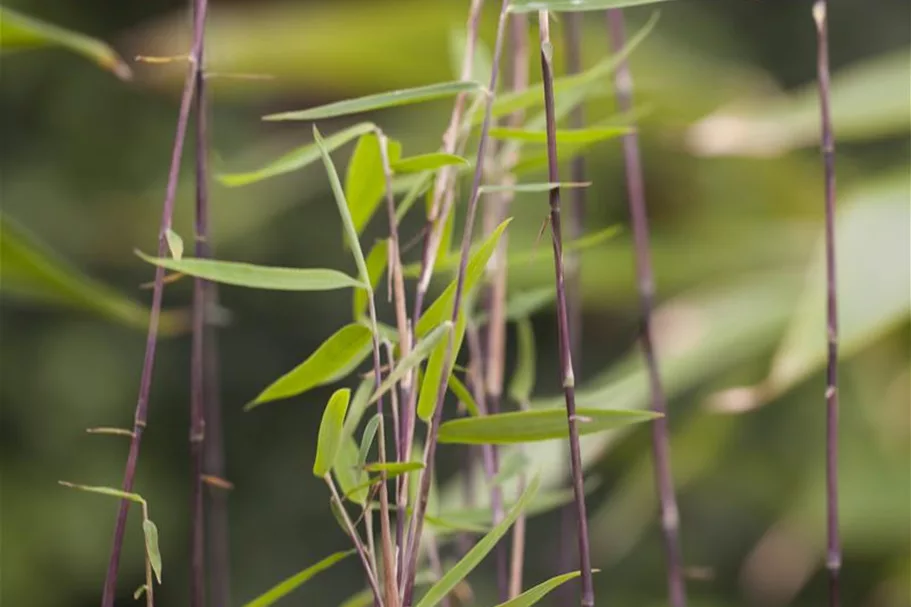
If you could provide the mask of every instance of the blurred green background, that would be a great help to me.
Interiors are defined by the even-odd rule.
[[[641,125],[660,303],[656,331],[668,388],[688,587],[695,606],[811,606],[824,602],[823,401],[824,323],[819,252],[822,222],[822,182],[815,94],[815,34],[808,0],[687,0],[662,4],[658,26],[632,58],[638,101],[646,110]],[[911,5],[905,0],[832,0],[830,9],[838,172],[843,352],[841,465],[845,606],[907,607],[911,580],[911,458],[909,294],[909,123],[911,119]],[[86,435],[86,427],[131,425],[143,350],[142,321],[117,322],[77,297],[28,296],[5,230],[1,270],[0,531],[3,605],[97,605],[118,504],[109,498],[63,490],[57,480],[119,486],[126,454],[126,439]],[[135,80],[126,84],[75,55],[51,49],[1,57],[2,213],[68,263],[138,302],[148,302],[151,271],[131,251],[154,249],[184,66],[134,64]],[[213,1],[211,5],[209,70],[260,78],[212,78],[212,152],[215,172],[252,170],[310,139],[310,125],[260,122],[265,113],[454,78],[449,36],[463,27],[469,2],[408,0]],[[349,294],[285,294],[222,288],[221,299],[231,318],[219,334],[227,458],[234,601],[239,604],[346,543],[329,514],[323,488],[309,473],[319,415],[330,388],[242,413],[243,403],[304,358],[350,315]],[[582,255],[585,324],[581,400],[604,407],[644,406],[646,393],[634,346],[636,301],[619,143],[606,142],[589,149],[588,233],[619,223],[620,235]],[[589,462],[603,482],[589,499],[598,594],[606,605],[663,605],[664,575],[651,480],[647,427],[623,436],[588,441]],[[351,269],[324,174],[314,167],[241,189],[212,185],[213,239],[218,258],[262,263]],[[156,594],[160,605],[184,605],[187,587],[189,338],[170,336],[160,346],[136,489],[148,499],[161,534],[165,584]],[[124,56],[181,54],[188,48],[187,14],[181,2],[9,1],[11,8],[108,41]],[[372,115],[411,155],[435,150],[452,106],[446,101]],[[318,577],[287,604],[333,606],[360,588],[361,579],[353,559]],[[560,515],[554,511],[531,520],[528,584],[553,575]],[[535,316],[539,358],[537,394],[544,400],[558,394],[552,312]],[[512,251],[531,251],[547,205],[541,196],[523,195],[513,204]],[[141,540],[134,508],[122,565],[123,605],[143,579]],[[511,291],[551,284],[549,259],[510,268]],[[593,65],[606,51],[603,17],[592,13],[585,20],[585,65]],[[189,159],[178,197],[178,233],[191,236],[192,186]],[[489,567],[470,578],[479,604],[494,603]],[[609,88],[585,106],[591,122],[614,113]],[[179,311],[190,302],[188,281],[166,290],[166,306]],[[556,449],[543,449],[553,486],[568,468]],[[649,7],[627,11],[632,32],[652,15]],[[495,15],[492,1],[484,22],[484,39],[491,45]],[[459,450],[446,448],[442,471],[450,473]],[[324,133],[341,129],[354,118],[319,125]],[[408,240],[419,224],[414,216],[402,228]],[[383,222],[376,221],[366,237],[380,236]],[[343,168],[351,147],[334,155]]]

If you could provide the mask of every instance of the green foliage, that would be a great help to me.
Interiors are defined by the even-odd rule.
[[[373,132],[361,136],[349,161],[344,187],[344,193],[355,230],[359,234],[370,221],[386,191],[386,182],[378,135]],[[394,140],[388,140],[387,151],[390,163],[395,163],[401,158],[402,144]]]
[[[487,185],[480,188],[481,193],[491,193],[508,191],[528,193],[546,192],[558,189],[571,189],[591,186],[590,182],[579,183],[565,182],[554,183],[546,182],[544,183],[527,183],[494,185]]]
[[[630,127],[603,127],[601,128],[567,129],[556,129],[556,139],[558,144],[588,144],[617,138],[631,132]],[[547,132],[543,130],[533,130],[521,128],[501,127],[490,128],[490,137],[494,139],[544,144],[547,142]]]
[[[316,453],[313,468],[313,475],[319,478],[326,476],[335,464],[342,440],[344,420],[350,400],[350,390],[345,388],[336,391],[331,397],[324,411],[320,427]]]
[[[390,158],[392,170],[396,173],[413,173],[425,171],[434,171],[447,166],[471,167],[471,163],[463,157],[452,154],[440,153],[430,153],[400,159],[393,162]]]
[[[354,550],[336,552],[329,556],[288,578],[250,602],[246,603],[244,607],[269,607],[295,590],[318,574],[332,567],[337,563],[354,554]]]
[[[371,290],[375,290],[388,264],[389,241],[385,239],[377,241],[366,258],[366,264]],[[367,312],[369,291],[362,289],[355,289],[353,297],[353,318],[357,321]]]
[[[371,403],[375,402],[384,394],[431,355],[438,343],[446,344],[442,340],[450,334],[453,324],[449,321],[444,321],[416,343],[408,355],[402,358],[395,367],[384,379],[370,399]]]
[[[563,584],[579,577],[581,572],[575,571],[575,572],[559,575],[537,585],[514,598],[498,605],[495,607],[529,607],[536,604],[552,591]]]
[[[461,348],[467,325],[465,314],[461,314],[455,329],[455,335],[444,341],[440,341],[431,354],[426,366],[423,379],[421,383],[417,406],[417,417],[428,424],[433,417],[437,406],[437,397],[440,385],[451,377],[456,358]],[[448,368],[443,369],[447,361],[447,355],[449,355]]]
[[[476,416],[480,415],[480,411],[474,398],[468,389],[455,375],[451,373],[448,380],[448,384],[449,388],[453,393],[465,407],[468,412],[471,416]]]
[[[350,435],[344,435],[341,441],[333,470],[334,476],[345,498],[362,506],[366,504],[370,482],[366,471],[358,464],[359,454],[358,445]]]
[[[157,526],[149,519],[145,519],[142,523],[143,532],[146,549],[151,567],[156,577],[157,582],[161,585],[162,577],[162,559],[159,547],[158,532]]]
[[[370,420],[364,430],[358,454],[357,463],[358,467],[363,467],[367,460],[371,448],[375,439],[376,433],[379,427],[381,420],[380,414],[376,413]]]
[[[520,318],[517,322],[517,362],[509,384],[508,393],[513,400],[521,405],[525,405],[530,402],[535,383],[536,364],[535,341],[533,326],[528,318]]]

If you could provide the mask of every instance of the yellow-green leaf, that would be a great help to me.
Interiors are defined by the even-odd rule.
[[[445,422],[440,428],[438,439],[442,443],[473,444],[511,444],[568,438],[568,425],[565,408],[553,408],[508,412],[472,418],[462,418]],[[585,435],[652,420],[658,415],[650,412],[635,410],[619,410],[584,408],[576,411],[577,426],[580,435]]]
[[[427,363],[420,389],[416,411],[418,418],[429,423],[434,415],[437,404],[437,397],[441,382],[446,381],[452,376],[453,366],[462,344],[467,324],[465,314],[460,314],[458,322],[455,328],[456,332],[453,338],[449,368],[444,370],[445,359],[450,347],[449,340],[440,341],[434,349]]]
[[[587,144],[617,138],[631,132],[631,127],[593,127],[581,129],[557,129],[556,134],[557,144]],[[518,128],[502,127],[490,128],[490,137],[496,139],[546,144],[548,140],[546,130],[533,130]]]
[[[376,413],[370,420],[365,428],[360,445],[357,463],[358,467],[363,467],[365,464],[371,447],[373,443],[381,420],[379,413]]]
[[[316,120],[388,108],[454,96],[458,94],[483,90],[483,84],[472,82],[455,81],[387,92],[337,102],[305,110],[285,112],[268,115],[262,119],[269,121],[298,120]]]
[[[403,357],[395,367],[386,377],[371,398],[370,403],[375,402],[398,382],[427,358],[438,344],[449,334],[453,326],[452,321],[445,321],[417,342],[407,356]]]
[[[246,603],[244,607],[269,607],[292,592],[318,574],[328,569],[344,559],[354,554],[356,550],[337,552],[327,557],[283,581],[252,601]]]
[[[535,385],[536,360],[534,331],[531,321],[527,318],[521,318],[517,323],[517,362],[508,389],[509,396],[516,402],[522,405],[528,405]]]
[[[527,193],[544,192],[559,189],[568,189],[589,187],[591,182],[547,182],[543,183],[528,183],[506,184],[495,184],[480,186],[480,193],[491,193],[509,191]]]
[[[256,399],[244,408],[248,410],[263,403],[298,395],[318,386],[324,385],[338,380],[350,373],[370,352],[372,336],[371,330],[362,324],[349,324],[340,329],[330,337],[302,363],[267,387]]]
[[[559,575],[539,584],[510,600],[499,604],[495,607],[530,607],[536,604],[548,594],[561,585],[579,577],[582,572],[577,571],[566,574]],[[594,572],[599,570],[591,570]]]
[[[337,454],[333,473],[345,498],[359,505],[365,505],[368,497],[368,490],[371,484],[368,475],[358,463],[359,452],[357,442],[349,435],[344,435]]]
[[[169,249],[173,258],[176,260],[180,260],[183,256],[184,250],[184,244],[182,238],[172,229],[168,229],[166,232],[166,237]]]
[[[467,167],[471,165],[468,160],[458,155],[443,153],[430,153],[401,159],[392,163],[391,169],[396,173],[416,173],[424,171],[434,171],[446,166],[457,165]]]
[[[65,481],[57,481],[62,486],[86,492],[95,493],[132,501],[141,504],[146,504],[145,500],[139,494],[126,492],[113,488],[101,486],[93,486],[70,483]]]
[[[47,47],[61,47],[81,55],[91,60],[103,68],[112,72],[122,80],[129,80],[133,76],[130,68],[110,46],[99,40],[22,14],[5,7],[0,7],[0,52]]]
[[[388,264],[388,249],[389,243],[387,239],[383,239],[376,242],[366,259],[367,272],[372,290],[375,290]],[[368,306],[368,292],[364,289],[355,289],[353,297],[353,316],[354,320],[360,319],[366,311]]]
[[[158,530],[155,524],[150,519],[144,519],[142,525],[147,554],[150,564],[159,585],[162,583],[162,560],[159,547]]]
[[[362,379],[354,393],[349,408],[349,412],[345,422],[344,432],[346,436],[354,436],[357,427],[362,419],[365,412],[369,404],[369,397],[372,393],[375,381],[373,377],[367,376]],[[369,352],[371,346],[367,345],[364,352]],[[365,344],[370,344],[370,339],[365,340]]]
[[[466,408],[471,416],[476,416],[480,415],[480,411],[474,398],[466,386],[457,378],[455,374],[450,374],[448,381],[449,388],[453,393]]]
[[[388,462],[386,463],[370,463],[365,466],[366,472],[385,472],[391,475],[400,475],[405,473],[423,469],[425,465],[421,462]]]
[[[344,193],[356,232],[361,233],[376,211],[384,197],[386,190],[386,183],[378,135],[374,131],[360,137],[348,165],[344,187]],[[401,156],[402,144],[395,140],[387,139],[387,151],[390,163],[395,163]]]
[[[313,470],[313,474],[319,478],[326,476],[333,467],[342,442],[344,421],[351,395],[350,389],[344,388],[336,391],[331,397],[324,411],[319,430],[317,447]]]

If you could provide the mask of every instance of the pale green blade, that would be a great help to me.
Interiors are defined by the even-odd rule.
[[[480,83],[472,82],[455,81],[387,92],[341,101],[305,110],[278,113],[265,116],[262,120],[273,121],[296,120],[316,120],[383,109],[433,100],[454,96],[458,94],[479,91],[485,88]]]
[[[471,416],[480,416],[480,411],[474,398],[466,386],[457,378],[455,374],[450,374],[448,381],[448,386],[453,393],[464,405]]]
[[[475,569],[506,533],[536,494],[540,484],[539,478],[535,476],[514,506],[509,510],[504,519],[474,545],[458,563],[447,571],[439,581],[435,583],[421,599],[415,607],[434,607],[441,601],[463,580]]]
[[[580,577],[581,572],[576,571],[571,573],[556,576],[522,593],[513,599],[497,605],[496,607],[530,607],[536,604],[548,594],[555,589],[565,583]],[[594,572],[598,570],[591,570]]]
[[[507,185],[488,185],[480,187],[480,193],[491,193],[509,191],[527,193],[547,192],[557,189],[568,189],[589,187],[591,182],[547,182],[543,183],[523,183]]]
[[[501,413],[473,418],[463,418],[445,422],[440,428],[438,439],[440,443],[474,444],[512,444],[568,438],[568,425],[565,409],[553,408]],[[654,419],[657,415],[644,411],[583,408],[576,411],[577,425],[580,436],[617,428]]]
[[[345,498],[359,505],[365,505],[368,497],[368,490],[371,484],[367,474],[358,463],[359,452],[357,444],[350,435],[344,435],[337,454],[333,473]]]
[[[453,366],[462,344],[467,326],[465,314],[459,316],[458,323],[455,328],[456,333],[453,337],[451,355],[449,361],[449,368],[444,370],[444,364],[450,346],[448,340],[440,342],[433,351],[429,358],[421,385],[416,410],[418,418],[428,423],[433,418],[437,405],[437,397],[440,385],[445,376],[447,382],[452,376]]]
[[[535,340],[533,327],[531,321],[527,318],[520,318],[517,322],[517,359],[516,366],[509,384],[508,393],[511,399],[522,405],[526,405],[530,402],[535,383],[536,363]]]
[[[370,463],[365,466],[366,472],[385,472],[392,476],[397,476],[405,473],[423,469],[425,464],[418,462],[388,462],[386,463]]]
[[[508,10],[514,13],[527,13],[545,10],[553,12],[576,12],[599,11],[615,8],[620,8],[653,4],[668,0],[512,0]]]
[[[86,57],[103,68],[112,72],[122,80],[132,79],[132,73],[129,67],[111,47],[103,42],[80,33],[65,29],[22,14],[5,7],[0,7],[0,52],[48,47],[61,47]]]
[[[149,263],[184,274],[223,284],[258,289],[285,291],[325,291],[349,288],[364,288],[363,283],[337,270],[264,266],[246,263],[194,258],[173,259],[153,257],[137,251],[138,256]]]
[[[369,222],[385,198],[386,188],[386,181],[379,141],[376,132],[370,132],[360,137],[348,164],[344,186],[344,195],[356,231],[359,235]],[[390,163],[396,162],[401,156],[402,147],[400,142],[387,138],[387,151]]]
[[[362,468],[366,463],[369,453],[374,441],[381,419],[379,413],[375,413],[366,426],[364,431],[359,449],[357,465]]]
[[[631,127],[608,127],[577,129],[557,129],[556,134],[557,144],[588,144],[617,138],[632,132]],[[490,137],[494,139],[546,144],[548,140],[547,132],[543,130],[534,130],[504,127],[490,128]]]
[[[431,355],[436,345],[449,334],[453,326],[452,321],[445,321],[417,342],[414,347],[396,366],[385,378],[371,398],[370,403],[375,402],[388,391],[408,373],[413,370]]]
[[[313,474],[318,478],[322,478],[328,474],[335,464],[342,440],[344,422],[351,395],[350,389],[344,388],[336,391],[330,398],[324,411],[319,430],[317,448],[313,468]]]
[[[148,559],[159,586],[162,582],[162,559],[159,544],[159,536],[157,527],[152,520],[146,519],[142,523],[144,537]]]
[[[86,492],[95,493],[132,501],[141,504],[147,503],[139,494],[126,492],[113,488],[101,486],[93,486],[70,483],[65,481],[59,481],[60,485],[66,487]]]
[[[262,595],[244,605],[244,607],[268,607],[289,594],[318,574],[328,569],[340,561],[354,554],[354,549],[335,553],[329,556],[280,583]]]
[[[453,154],[439,153],[431,153],[401,159],[391,164],[392,170],[396,173],[416,173],[424,171],[433,171],[447,166],[456,165],[466,167],[472,165],[467,159]]]
[[[350,324],[343,327],[331,336],[302,363],[274,382],[244,408],[247,410],[264,403],[301,394],[315,387],[337,381],[349,373],[366,358],[371,349],[372,334],[369,328],[360,324]]]

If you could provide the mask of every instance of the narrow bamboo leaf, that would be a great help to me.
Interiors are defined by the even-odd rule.
[[[348,165],[344,187],[344,193],[356,232],[361,233],[380,206],[386,191],[386,182],[378,136],[374,131],[360,137]],[[394,163],[400,159],[402,148],[401,143],[395,140],[387,139],[387,151],[390,163]]]
[[[59,481],[60,485],[77,490],[111,496],[128,500],[141,504],[146,504],[145,500],[138,494],[125,492],[118,489],[101,486],[91,486],[71,483],[64,481]]]
[[[335,464],[342,440],[344,421],[351,395],[350,389],[344,388],[336,391],[331,397],[324,411],[319,430],[317,447],[313,470],[313,474],[319,478],[326,476]]]
[[[510,217],[500,224],[471,256],[467,265],[464,280],[463,292],[470,292],[482,275],[504,231],[511,221]],[[423,335],[446,319],[452,317],[453,306],[457,282],[453,280],[444,291],[427,309],[417,323],[415,331],[418,336]]]
[[[467,159],[453,154],[439,153],[430,153],[401,159],[392,163],[392,170],[396,173],[416,173],[424,171],[434,171],[446,166],[457,165],[468,167],[470,163]]]
[[[305,110],[293,111],[267,115],[263,119],[269,121],[296,120],[317,120],[351,114],[360,113],[454,96],[458,94],[483,90],[484,86],[476,82],[453,81],[449,82],[387,92],[333,103]]]
[[[369,397],[373,391],[374,383],[373,377],[367,376],[362,379],[354,393],[349,407],[349,411],[345,421],[344,434],[351,437],[355,436],[355,430],[361,421],[366,410],[369,405]],[[370,338],[366,342],[368,345],[365,350],[365,356],[370,350]]]
[[[472,533],[485,534],[490,531],[490,527],[467,522],[432,516],[425,516],[426,523],[433,526],[439,531],[451,533]]]
[[[464,312],[459,318],[452,346],[450,365],[448,369],[443,368],[449,347],[448,340],[442,340],[434,350],[429,359],[425,369],[425,373],[421,385],[417,406],[417,416],[422,420],[429,423],[433,416],[437,405],[437,397],[439,386],[444,377],[448,378],[452,377],[453,366],[462,344],[467,324]]]
[[[521,13],[536,12],[545,10],[557,13],[562,12],[575,12],[598,11],[614,8],[619,8],[652,4],[668,0],[513,0],[508,11],[515,13]]]
[[[491,193],[509,191],[527,193],[552,191],[559,188],[563,189],[582,188],[591,186],[591,182],[549,182],[547,183],[535,183],[501,184],[498,185],[494,184],[482,186],[480,189],[481,193]]]
[[[449,335],[453,325],[450,321],[445,321],[418,342],[414,347],[396,366],[383,381],[370,400],[370,403],[374,403],[394,385],[402,379],[407,373],[415,368],[429,356],[439,342]]]
[[[256,399],[244,408],[248,410],[263,403],[298,395],[318,386],[324,385],[341,379],[356,367],[370,352],[372,334],[369,328],[360,324],[350,324],[343,327],[330,337],[302,363],[267,387]]]
[[[130,68],[108,44],[94,38],[41,21],[4,7],[0,7],[0,52],[50,47],[60,47],[84,56],[103,68],[112,72],[122,80],[129,80],[133,77]]]
[[[365,428],[360,447],[358,456],[357,465],[362,468],[365,465],[368,455],[373,443],[381,420],[378,412],[370,420]]]
[[[387,239],[383,239],[376,242],[367,257],[366,263],[371,289],[375,290],[388,264],[388,247],[389,243]],[[353,316],[354,320],[360,319],[366,312],[368,305],[368,292],[364,289],[355,289],[353,297]]]
[[[540,483],[538,477],[534,477],[513,508],[509,510],[504,519],[474,545],[462,559],[442,576],[440,580],[431,587],[418,603],[416,607],[435,607],[444,597],[473,571],[506,533],[530,501],[534,498]]]
[[[423,469],[424,465],[420,462],[389,462],[385,463],[370,463],[365,466],[365,470],[369,472],[385,472],[391,475],[400,475],[409,472]]]
[[[162,559],[159,547],[159,536],[157,527],[150,519],[144,519],[142,525],[147,554],[150,564],[159,585],[162,583]]]
[[[449,388],[453,393],[465,406],[471,416],[480,416],[480,411],[474,398],[466,386],[457,378],[455,374],[450,374],[448,382]]]
[[[369,488],[372,483],[363,469],[358,463],[359,450],[356,441],[349,435],[345,435],[342,440],[337,454],[333,473],[345,498],[362,506],[366,504]]]
[[[110,287],[87,276],[66,263],[17,223],[0,212],[0,280],[3,297],[15,298],[28,303],[79,310],[95,314],[105,319],[144,331],[148,328],[149,310],[119,293]],[[159,321],[162,334],[171,335],[185,330],[189,326],[187,314],[163,311]]]
[[[462,418],[446,422],[440,426],[439,439],[440,443],[477,444],[510,444],[568,438],[568,427],[565,408],[552,408],[501,413],[474,418]],[[658,415],[645,411],[600,409],[587,408],[577,410],[577,426],[581,436],[654,419]]]
[[[536,604],[548,594],[555,589],[565,583],[579,577],[582,573],[576,570],[575,572],[559,575],[539,584],[510,600],[495,606],[498,607],[530,607]],[[592,572],[599,571],[593,569]]]
[[[175,260],[179,260],[183,257],[184,245],[182,238],[172,229],[167,229],[166,236],[167,242],[172,256]]]
[[[184,274],[224,284],[249,288],[288,291],[324,291],[355,287],[364,288],[363,284],[355,279],[339,271],[328,269],[304,269],[256,265],[240,262],[231,262],[196,258],[172,259],[151,257],[137,250],[138,256],[149,263]]]
[[[293,150],[262,168],[247,172],[217,175],[217,179],[224,185],[231,187],[237,187],[247,185],[303,168],[319,160],[321,155],[317,143],[310,143]],[[366,133],[372,132],[377,127],[371,122],[362,122],[341,131],[325,138],[325,146],[330,152],[335,150]]]
[[[631,127],[618,127],[609,127],[577,129],[557,129],[556,136],[558,144],[588,144],[620,137],[632,131]],[[543,130],[534,130],[504,127],[490,128],[490,137],[497,139],[547,144],[547,132]]]
[[[535,383],[536,362],[535,341],[532,323],[526,318],[522,318],[517,323],[517,360],[516,367],[510,382],[508,392],[510,397],[519,404],[526,405],[530,402]]]
[[[507,454],[503,459],[496,475],[491,479],[490,484],[495,485],[502,484],[512,479],[522,472],[530,464],[530,460],[526,454],[522,451],[514,451]]]
[[[341,552],[337,552],[327,557],[283,581],[262,595],[247,603],[243,607],[267,607],[275,603],[292,592],[318,574],[330,568],[344,559],[354,554],[355,549]]]
[[[507,302],[505,315],[508,321],[516,321],[529,318],[539,311],[550,305],[554,300],[556,296],[556,291],[554,287],[549,285],[549,286],[514,294]]]

